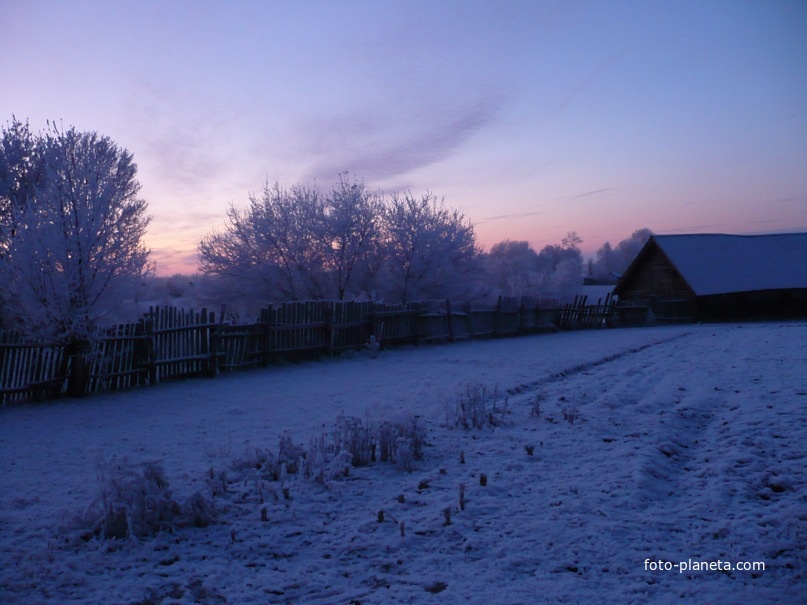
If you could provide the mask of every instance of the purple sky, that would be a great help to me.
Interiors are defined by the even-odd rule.
[[[0,122],[26,118],[37,131],[50,119],[105,134],[133,153],[153,220],[148,237],[160,274],[195,271],[195,248],[203,235],[223,225],[228,202],[243,206],[267,179],[286,185],[315,182],[325,190],[346,170],[382,191],[433,192],[471,217],[484,247],[506,238],[530,241],[537,250],[577,230],[588,254],[608,240],[614,244],[642,226],[659,233],[715,232],[738,233],[807,230],[807,3],[800,1],[508,1],[231,1],[75,1],[0,0],[3,35],[0,39]]]

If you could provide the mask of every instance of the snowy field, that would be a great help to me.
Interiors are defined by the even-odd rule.
[[[807,323],[695,325],[569,333],[382,351],[376,359],[363,352],[336,359],[175,383],[106,396],[0,409],[0,603],[73,603],[294,603],[317,604],[445,603],[807,603]],[[185,502],[197,489],[214,505],[215,519],[206,527],[183,526],[136,538],[111,539],[92,531],[102,489],[98,469],[108,473],[124,460],[133,465],[159,460],[176,502]],[[410,464],[378,462],[348,472],[334,463],[319,481],[288,471],[276,481],[267,475],[261,452],[278,453],[282,435],[309,449],[312,437],[332,434],[339,415],[359,417],[369,427],[387,421],[407,424],[415,414],[426,435],[422,458]],[[498,388],[499,400],[486,402],[495,424],[477,430],[447,426],[457,418],[449,412],[471,385]],[[646,570],[646,561],[713,565],[714,570]],[[728,569],[738,562],[764,562],[764,570]]]

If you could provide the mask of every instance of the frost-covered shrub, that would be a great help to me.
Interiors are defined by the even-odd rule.
[[[337,420],[332,444],[323,443],[321,450],[332,455],[349,451],[351,464],[356,467],[364,466],[376,461],[396,463],[402,466],[405,470],[410,471],[414,461],[422,459],[425,432],[417,416],[410,417],[396,421],[384,420],[375,423],[367,422],[355,417],[340,416]]]
[[[386,420],[379,423],[376,428],[375,435],[376,446],[379,460],[383,462],[388,462],[394,459],[395,455],[396,443],[398,432],[394,424]]]
[[[330,444],[324,432],[317,436],[312,438],[310,447],[300,461],[299,473],[303,477],[321,484],[349,475],[351,466],[352,454],[344,449],[338,450]]]
[[[299,471],[301,476],[308,479],[319,481],[324,477],[328,456],[325,433],[318,435],[312,436],[309,448],[304,458],[302,458]]]
[[[492,389],[481,383],[470,383],[459,389],[455,398],[445,402],[446,421],[449,428],[480,429],[488,425],[497,426],[503,422],[503,415],[507,413],[507,400],[500,406],[498,389]]]
[[[87,520],[91,526],[91,533],[104,538],[140,538],[187,525],[205,527],[215,520],[215,511],[212,501],[199,491],[182,504],[172,497],[168,481],[159,462],[147,462],[136,465],[123,459],[103,462],[98,466],[98,477],[101,488],[101,495],[88,511]]]
[[[300,458],[305,455],[304,449],[293,442],[290,434],[287,431],[280,439],[276,461],[276,465],[280,472],[275,474],[296,474]]]
[[[181,509],[183,524],[187,523],[194,527],[206,527],[212,524],[216,518],[216,511],[212,500],[207,497],[200,491],[195,492],[182,504]]]
[[[367,466],[374,458],[374,451],[371,427],[359,418],[348,416],[340,416],[336,419],[333,441],[334,449],[337,453],[344,451],[351,453],[351,464],[356,467]]]
[[[412,470],[414,461],[423,459],[423,448],[425,441],[425,431],[418,416],[412,416],[396,422],[386,420],[377,424],[374,430],[374,438],[380,461],[396,463],[408,472]]]
[[[279,439],[277,454],[255,447],[248,447],[243,454],[232,462],[233,478],[229,480],[223,472],[217,474],[211,469],[208,474],[208,484],[213,495],[226,493],[228,484],[254,483],[255,492],[260,503],[264,500],[263,481],[280,482],[282,488],[290,475],[323,484],[330,481],[348,476],[352,467],[366,466],[378,460],[399,465],[406,472],[413,470],[415,461],[422,459],[425,440],[425,429],[416,415],[395,421],[386,420],[374,422],[351,416],[338,416],[331,431],[323,431],[312,437],[307,448],[294,443],[290,434],[286,433]]]
[[[269,450],[258,447],[247,446],[241,456],[233,460],[231,466],[237,477],[243,478],[248,476],[251,477],[255,474],[267,480],[275,481],[279,480],[280,476],[281,465],[277,454]],[[286,445],[286,453],[288,454],[289,445]]]
[[[414,468],[414,460],[415,460],[413,444],[411,439],[401,436],[396,439],[396,461],[401,468],[407,472],[411,472]]]
[[[156,462],[147,462],[137,466],[125,459],[120,461],[109,461],[99,465],[98,476],[101,485],[100,510],[95,513],[94,531],[106,538],[143,537],[172,528],[177,524],[181,514],[180,505],[172,496],[161,465]],[[90,516],[95,511],[91,508]]]
[[[211,496],[215,497],[224,495],[228,490],[228,480],[226,472],[222,470],[217,472],[211,467],[208,472],[206,482]]]
[[[421,423],[419,416],[414,416],[398,424],[398,437],[396,441],[395,461],[406,471],[410,473],[413,469],[413,465],[414,461],[423,459],[423,449],[425,442],[425,429]]]
[[[341,478],[346,477],[350,474],[351,462],[350,454],[343,450],[335,455],[324,467],[324,471],[320,482],[325,483],[325,482]]]

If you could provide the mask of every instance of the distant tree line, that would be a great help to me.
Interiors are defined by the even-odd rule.
[[[538,252],[526,241],[505,240],[495,244],[487,251],[481,251],[468,266],[472,267],[463,283],[447,282],[445,288],[437,284],[421,300],[447,297],[456,300],[475,302],[482,304],[495,303],[499,296],[532,296],[555,299],[561,302],[571,301],[575,295],[581,292],[583,277],[597,275],[599,283],[615,283],[617,278],[639,250],[650,232],[643,228],[613,247],[609,243],[602,246],[597,256],[584,263],[579,247],[582,240],[573,231],[558,244],[544,246]],[[223,276],[210,272],[192,276],[179,274],[148,280],[145,291],[140,291],[139,298],[153,303],[183,306],[217,306],[226,302],[228,315],[251,318],[268,302],[279,302],[290,299],[278,291],[258,291],[260,285],[248,279],[244,281],[231,276]],[[610,272],[600,261],[602,251],[616,248],[624,255],[619,262],[610,264]],[[401,300],[393,290],[385,298],[383,286],[375,293],[374,298],[390,302]],[[345,298],[364,298],[370,296],[366,291],[345,293]]]
[[[583,258],[578,245],[583,241],[574,231],[565,237],[560,245],[547,245],[537,253],[528,242],[506,240],[493,245],[488,253],[483,256],[486,280],[493,287],[494,291],[507,296],[526,295],[530,296],[556,298],[562,300],[569,299],[579,292],[583,273]]]
[[[338,300],[362,298],[398,302],[449,297],[462,300],[488,300],[500,295],[529,295],[567,299],[578,292],[583,277],[582,239],[573,231],[558,245],[550,245],[537,252],[526,241],[502,241],[484,253],[477,244],[474,226],[461,211],[451,208],[432,194],[394,193],[388,197],[368,189],[363,182],[342,173],[337,184],[325,192],[304,185],[285,188],[278,183],[267,184],[260,195],[251,195],[246,209],[229,205],[225,227],[206,236],[199,244],[199,267],[202,274],[218,277],[220,287],[232,293],[248,291],[251,297],[273,300],[332,299]]]

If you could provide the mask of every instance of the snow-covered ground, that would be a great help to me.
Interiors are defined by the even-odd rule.
[[[0,409],[0,603],[335,603],[679,603],[806,603],[807,587],[807,323],[782,324],[696,325],[570,333],[382,351],[376,359],[362,353],[337,359],[182,382],[86,399]],[[261,448],[276,452],[283,432],[308,448],[311,437],[330,431],[338,415],[354,415],[370,423],[418,415],[427,432],[423,458],[410,471],[380,461],[321,484],[290,473],[281,485],[244,464]],[[138,463],[159,460],[177,502],[217,484],[216,521],[207,527],[184,527],[137,539],[111,539],[89,534],[86,516],[100,495],[99,463],[112,459]],[[499,388],[497,425],[475,430],[447,427],[447,408],[469,384]],[[721,562],[721,570],[646,570],[646,561]],[[764,563],[765,570],[745,571],[724,568],[739,561]]]

